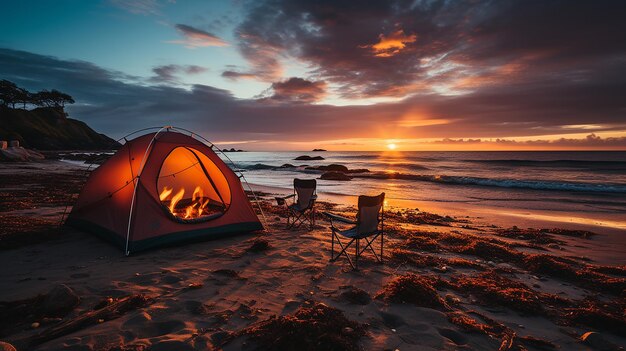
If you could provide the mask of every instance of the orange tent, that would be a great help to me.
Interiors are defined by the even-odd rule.
[[[239,178],[214,151],[214,146],[203,142],[172,127],[165,127],[155,133],[147,134],[126,142],[112,157],[92,172],[67,220],[66,224],[103,236],[125,249],[126,254],[155,247],[186,241],[197,240],[256,230],[263,228],[246,195]]]

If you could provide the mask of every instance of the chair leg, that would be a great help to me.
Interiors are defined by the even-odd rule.
[[[381,232],[381,240],[380,257],[380,262],[383,263],[383,256],[384,240],[384,233]]]
[[[358,259],[360,254],[359,253],[359,243],[360,239],[356,239],[356,243],[355,260],[355,270],[358,270]]]
[[[336,237],[338,243],[342,250],[335,256],[335,255],[332,256],[331,261],[332,262],[336,261],[341,255],[345,256],[348,261],[350,265],[353,269],[357,269],[353,263],[347,250],[350,246],[355,240],[356,239],[352,239],[345,247],[341,242],[341,241],[337,235],[333,232],[334,237],[332,238]]]
[[[334,260],[334,246],[335,232],[333,228],[331,227],[331,260],[329,261],[333,262]]]

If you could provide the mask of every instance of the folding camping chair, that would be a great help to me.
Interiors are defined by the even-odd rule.
[[[356,221],[334,214],[327,212],[323,212],[330,220],[332,233],[331,254],[331,262],[335,261],[342,255],[344,255],[353,269],[358,270],[358,258],[369,248],[378,262],[383,263],[384,229],[384,202],[385,192],[375,196],[367,196],[361,195],[358,199],[358,211],[356,217]],[[356,242],[354,265],[347,251],[353,242]],[[334,221],[355,225],[353,227],[343,230],[335,227]],[[380,235],[380,256],[377,254],[372,245]],[[344,246],[340,239],[339,235],[351,240]],[[335,257],[335,241],[339,244],[341,250]],[[361,250],[360,246],[360,240],[365,240],[366,244]]]
[[[295,179],[294,181],[294,193],[285,197],[277,197],[275,198],[279,206],[285,205],[288,211],[287,224],[287,228],[299,228],[305,221],[309,223],[311,230],[315,224],[315,202],[317,198],[316,191],[316,179]],[[287,199],[294,198],[292,205],[287,205]]]

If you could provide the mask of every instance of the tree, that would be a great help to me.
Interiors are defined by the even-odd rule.
[[[2,106],[7,106],[10,104],[14,108],[18,98],[19,93],[18,92],[19,89],[16,84],[7,80],[0,80],[0,99],[2,103]]]
[[[33,103],[39,106],[52,107],[59,107],[64,108],[65,104],[72,104],[76,101],[69,95],[56,90],[49,91],[43,90],[33,95]]]
[[[15,92],[15,103],[19,103],[23,104],[23,108],[26,109],[26,104],[32,103],[32,94],[28,91],[25,89],[21,88],[17,88]]]
[[[59,106],[63,108],[65,107],[65,104],[71,104],[75,103],[74,99],[68,94],[60,92],[56,90],[52,90],[51,92],[53,95],[53,99],[55,106]]]
[[[68,94],[55,90],[43,90],[36,93],[31,93],[27,90],[19,87],[14,83],[7,80],[0,80],[0,105],[2,106],[14,108],[16,104],[22,104],[25,110],[27,104],[32,104],[37,106],[52,107],[63,109],[66,104],[71,104],[75,103],[74,99]]]

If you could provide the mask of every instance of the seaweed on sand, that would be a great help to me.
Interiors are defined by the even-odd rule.
[[[613,333],[620,336],[626,335],[626,316],[624,313],[626,310],[626,301],[623,297],[619,301],[603,302],[592,298],[588,298],[583,300],[577,305],[573,307],[564,309],[561,317],[564,324],[571,325],[583,325]]]
[[[407,250],[398,248],[389,249],[389,259],[395,262],[409,264],[418,267],[436,267],[448,266],[468,268],[483,270],[485,266],[464,258],[454,257],[450,257],[450,258],[418,253],[410,250]]]
[[[376,298],[381,298],[389,302],[413,304],[417,306],[432,308],[440,310],[451,310],[448,305],[438,294],[434,286],[439,282],[438,278],[431,276],[423,276],[412,273],[395,277],[383,287],[383,289],[377,294]]]
[[[443,216],[432,213],[416,210],[411,209],[407,210],[394,212],[390,211],[386,212],[386,216],[388,219],[400,221],[415,224],[423,224],[437,226],[450,226],[451,221],[452,223],[458,221],[449,216]]]
[[[495,235],[511,239],[522,240],[531,242],[534,244],[540,245],[553,244],[551,243],[562,245],[566,243],[561,240],[556,239],[548,232],[544,230],[539,230],[530,228],[528,229],[523,229],[515,227],[504,229],[499,229],[494,232]]]
[[[524,313],[533,314],[545,314],[546,312],[542,298],[543,294],[536,292],[521,282],[512,280],[490,271],[471,276],[464,275],[456,276],[449,284],[451,288],[458,291],[471,294],[484,303],[494,304],[510,308]]]
[[[530,336],[518,336],[514,330],[501,323],[475,311],[468,312],[476,315],[485,322],[483,323],[479,322],[464,312],[457,311],[446,314],[450,322],[471,333],[481,333],[500,340],[500,345],[497,351],[525,351],[528,349],[524,345],[543,350],[556,350],[557,346],[551,342]]]
[[[415,250],[419,250],[431,252],[435,253],[441,251],[441,249],[437,241],[431,238],[419,237],[415,236],[407,239],[399,246]]]
[[[618,295],[622,294],[626,288],[626,279],[613,277],[594,271],[592,265],[578,265],[573,261],[549,255],[535,254],[525,255],[522,265],[531,272],[538,274],[543,274],[563,279],[590,289],[612,293]]]
[[[254,324],[234,334],[233,337],[243,336],[253,342],[256,350],[299,350],[303,351],[314,350],[360,350],[358,343],[361,337],[365,335],[365,326],[357,322],[347,319],[342,311],[328,306],[322,303],[315,303],[310,306],[301,307],[292,315],[274,316]],[[230,342],[234,338],[229,338],[226,343]]]

